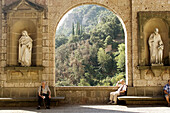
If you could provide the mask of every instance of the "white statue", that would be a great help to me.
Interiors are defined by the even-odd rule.
[[[151,34],[149,38],[149,42],[150,52],[150,62],[152,65],[157,64],[161,64],[162,66],[163,62],[162,64],[163,55],[163,51],[164,47],[160,34],[157,32],[159,32],[158,28],[156,28],[154,33]]]
[[[163,42],[162,44],[160,40],[158,43],[159,44],[158,47],[158,63],[161,64],[162,64],[163,55],[163,51],[164,47]]]
[[[22,31],[22,35],[20,39],[19,40],[19,54],[18,58],[19,56],[18,62],[21,63],[22,66],[30,66],[31,65],[31,61],[32,47],[32,41],[33,41],[28,35],[27,31]]]

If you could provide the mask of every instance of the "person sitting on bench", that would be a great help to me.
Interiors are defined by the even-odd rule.
[[[119,88],[118,90],[114,92],[110,92],[110,102],[107,103],[109,104],[117,104],[117,96],[121,95],[125,95],[125,94],[127,87],[124,80],[122,78],[121,80],[117,82],[116,87],[120,87]],[[120,85],[119,86],[119,84],[120,84]]]
[[[39,87],[38,92],[38,105],[37,109],[40,109],[41,103],[43,100],[44,107],[47,107],[45,108],[50,109],[50,104],[51,96],[51,92],[48,86],[47,86],[45,81],[43,81],[41,86]]]
[[[165,85],[164,88],[163,88],[166,100],[168,103],[168,107],[170,107],[169,96],[170,98],[170,78],[168,81],[168,84]]]

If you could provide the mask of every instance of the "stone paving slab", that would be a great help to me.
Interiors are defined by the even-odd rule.
[[[60,106],[51,108],[50,110],[42,108],[43,109],[37,110],[35,109],[37,108],[29,107],[14,107],[10,108],[6,107],[0,108],[0,113],[170,113],[170,107],[162,106],[130,106],[112,105],[75,105],[71,106],[72,105],[68,106]]]

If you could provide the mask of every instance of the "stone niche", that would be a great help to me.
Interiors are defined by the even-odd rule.
[[[164,43],[163,62],[165,66],[169,66],[170,65],[169,60],[169,42],[169,35],[170,19],[169,21],[170,15],[170,11],[169,13],[167,12],[140,12],[138,13],[139,21],[139,29],[138,40],[139,58],[139,62],[140,66],[150,66],[150,54],[148,40],[150,35],[154,32],[155,28],[157,28],[159,29],[159,33],[161,36],[163,43]]]
[[[18,1],[11,4],[10,5],[3,8],[4,17],[7,24],[6,32],[7,40],[7,67],[4,68],[7,72],[7,82],[18,82],[19,79],[20,81],[21,82],[30,82],[29,80],[33,81],[37,81],[37,82],[41,80],[41,73],[43,68],[42,65],[42,20],[44,16],[45,12],[44,7],[41,6],[33,3],[27,0],[18,0]],[[18,51],[19,39],[21,36],[21,31],[26,30],[33,41],[32,55],[31,62],[31,67],[21,67],[19,63],[18,62]]]
[[[148,81],[147,84],[147,86],[161,86],[167,82],[167,79],[169,79],[170,61],[170,42],[169,37],[170,19],[169,21],[170,16],[170,12],[166,11],[165,12],[161,11],[163,12],[138,12],[138,28],[139,26],[138,33],[138,47],[139,63],[137,67],[140,71],[140,79],[142,79]],[[154,32],[155,28],[158,28],[159,30],[159,34],[160,34],[164,45],[163,56],[163,66],[151,66],[150,61],[150,54],[148,40],[149,40],[149,36]],[[154,80],[155,84],[152,84]],[[156,83],[155,81],[156,79]]]

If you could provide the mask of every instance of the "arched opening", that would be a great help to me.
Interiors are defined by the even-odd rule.
[[[65,46],[65,47],[57,43],[56,44],[56,54],[55,52],[56,58],[56,77],[57,75],[56,82],[60,80],[60,83],[58,83],[59,86],[63,86],[67,85],[71,82],[66,82],[65,81],[65,85],[63,85],[64,83],[60,84],[61,82],[61,78],[63,77],[63,79],[68,77],[79,79],[79,82],[84,83],[84,86],[88,85],[91,86],[98,86],[96,85],[103,86],[99,84],[92,85],[86,81],[89,79],[85,80],[80,78],[76,78],[75,73],[71,73],[66,71],[67,69],[72,71],[77,70],[82,71],[83,74],[77,73],[77,75],[80,75],[87,78],[91,78],[90,77],[86,77],[89,75],[86,70],[79,70],[79,68],[87,68],[91,66],[89,65],[85,65],[82,63],[87,63],[85,64],[92,63],[85,60],[84,59],[88,59],[91,56],[82,55],[80,54],[84,54],[85,50],[81,52],[78,52],[83,48],[89,47],[89,48],[93,47],[90,44],[93,42],[98,41],[99,44],[100,43],[105,43],[105,47],[101,47],[97,48],[96,56],[97,55],[98,55],[96,58],[98,62],[97,61],[96,65],[106,65],[106,67],[110,67],[114,68],[112,63],[112,66],[109,66],[109,62],[108,64],[102,63],[105,57],[108,58],[112,56],[116,57],[116,52],[121,51],[121,44],[119,50],[118,48],[118,44],[116,45],[113,44],[113,41],[120,41],[121,38],[117,38],[118,34],[114,35],[110,33],[106,36],[102,36],[105,37],[104,38],[102,42],[99,41],[97,40],[99,39],[97,38],[101,39],[102,35],[106,35],[101,33],[103,33],[103,31],[98,31],[97,33],[97,28],[93,28],[89,30],[88,28],[83,28],[83,32],[87,32],[87,35],[89,32],[89,37],[88,35],[78,36],[79,35],[78,30],[73,30],[69,31],[63,30],[63,27],[59,30],[57,29],[61,34],[62,30],[64,31],[63,33],[69,34],[68,37],[70,38],[62,38],[65,40],[61,40],[65,43],[67,42],[72,43],[69,46]],[[123,34],[122,36],[123,38],[124,44],[123,48],[125,49],[124,54],[126,58],[125,59],[127,59],[126,50],[127,52],[126,43],[127,35],[125,26],[121,18],[115,14],[112,13],[115,11],[110,11],[119,22],[121,26]],[[83,27],[83,23],[87,23],[83,21],[79,22],[75,21],[77,22],[71,22],[71,24],[67,27],[70,27],[70,29],[76,29],[76,27],[81,30],[81,25]],[[104,74],[98,74],[98,82],[101,81],[106,81],[110,79],[113,79],[110,74],[109,75],[105,75],[104,79],[99,78]],[[126,72],[124,69],[124,75],[126,75],[126,81],[128,81],[127,72],[127,64],[126,60],[124,61],[124,65],[126,68]],[[101,57],[101,61],[99,58],[100,54],[104,54],[103,59]],[[114,84],[109,84],[107,82],[102,83],[106,85],[107,86],[112,85]],[[103,8],[107,11],[107,9],[101,6],[95,5],[91,5]],[[108,40],[110,39],[106,37],[111,35],[111,40]],[[95,71],[96,67],[95,67],[94,67],[90,69]],[[68,69],[68,64],[72,68]],[[88,6],[86,5],[81,5],[83,6],[79,6],[79,7]],[[121,76],[118,76],[117,79],[121,78]],[[96,27],[98,23],[100,24],[99,20],[96,25]],[[60,43],[62,41],[56,40]],[[82,59],[80,58],[85,57],[87,57],[86,58]],[[115,82],[114,80],[113,80],[109,82],[110,83],[114,81]],[[103,71],[102,68],[101,70],[97,70],[99,71]],[[102,27],[105,25],[101,25],[100,27]],[[85,51],[89,53],[91,52],[89,51]],[[81,61],[77,61],[78,58]],[[124,60],[122,59],[121,61],[119,58],[120,62]],[[118,64],[116,63],[114,65],[115,66]],[[79,46],[81,48],[76,48]],[[71,53],[70,54],[71,51],[75,51]],[[72,59],[70,60],[65,60],[67,59]],[[78,39],[81,38],[81,41]],[[106,42],[107,43],[109,44],[107,46]],[[103,20],[101,19],[101,21],[105,21]],[[58,21],[58,25],[60,25],[59,23]],[[103,22],[103,24],[105,23],[107,22]],[[61,50],[65,50],[65,52],[63,51]],[[80,86],[83,84],[79,84]],[[115,61],[116,62],[116,59],[114,59]],[[96,74],[93,75],[97,76]],[[60,20],[62,20],[61,17]],[[70,19],[67,20],[70,21]],[[95,24],[95,23],[96,22],[92,23]],[[64,34],[63,37],[65,37]],[[117,66],[116,69],[118,69]],[[94,77],[95,76],[91,77],[94,78]],[[72,9],[73,10],[76,8]],[[100,32],[100,37],[99,35]],[[108,62],[110,61],[105,61]],[[109,77],[111,78],[106,78]],[[76,86],[78,85],[77,83]],[[98,27],[99,28],[99,24]]]

